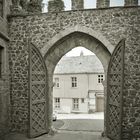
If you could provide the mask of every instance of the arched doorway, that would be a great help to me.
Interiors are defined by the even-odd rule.
[[[96,38],[88,34],[82,32],[76,31],[73,32],[69,34],[68,34],[60,39],[52,45],[49,49],[47,47],[46,50],[47,50],[44,56],[44,57],[48,71],[48,78],[49,84],[48,82],[49,88],[49,103],[50,111],[49,109],[50,114],[52,114],[52,100],[53,74],[55,67],[58,62],[62,57],[63,56],[72,49],[76,47],[77,46],[83,46],[92,52],[98,57],[102,64],[104,69],[105,75],[105,79],[107,79],[107,71],[109,62],[111,55],[111,54],[105,45]],[[106,86],[107,82],[105,80],[104,82],[105,100],[106,103]],[[52,123],[52,122],[50,118],[52,117],[50,115],[49,120],[49,127],[51,127]],[[106,115],[106,108],[105,110],[105,117]],[[105,118],[105,125],[106,123],[106,116]],[[105,126],[105,131],[106,129],[106,124]]]
[[[119,140],[121,137],[121,130],[120,130],[122,123],[121,124],[122,105],[121,101],[122,103],[123,74],[124,67],[123,63],[124,59],[124,40],[120,41],[120,42],[116,47],[111,57],[111,54],[113,48],[106,47],[102,42],[106,44],[109,42],[105,41],[105,37],[102,41],[100,37],[101,36],[96,35],[96,37],[92,36],[92,34],[85,32],[77,31],[77,28],[76,31],[70,32],[70,33],[63,36],[62,33],[60,38],[59,39],[54,37],[51,41],[52,41],[48,46],[48,47],[42,49],[41,51],[43,56],[44,56],[44,60],[43,60],[42,56],[40,56],[40,60],[45,61],[47,67],[46,71],[47,77],[46,84],[48,85],[47,92],[47,99],[46,97],[47,104],[47,108],[46,106],[47,111],[46,124],[47,122],[46,131],[44,132],[51,130],[52,122],[52,112],[53,106],[52,102],[53,98],[52,99],[53,79],[53,73],[56,65],[61,58],[69,51],[77,46],[83,46],[93,52],[94,52],[101,62],[104,68],[105,74],[105,79],[109,79],[104,82],[105,100],[105,115],[104,130],[105,134],[113,139]],[[116,93],[117,94],[119,93],[120,96],[113,96],[119,101],[114,104],[113,102],[112,104],[114,97],[109,95],[115,95],[114,91],[114,87],[111,91],[112,81],[114,86],[118,86],[118,89]],[[108,96],[107,93],[107,82],[108,80],[108,85],[110,85],[108,89]],[[116,83],[116,74],[118,76],[118,80]],[[116,116],[111,119],[110,115],[114,116]],[[112,134],[112,129],[111,128],[115,129],[114,130]],[[117,67],[118,70],[115,69],[116,65]],[[113,111],[113,110],[117,110],[118,111]],[[117,116],[117,120],[116,122],[116,118]],[[38,109],[41,110],[41,108]],[[108,67],[109,64],[109,69]],[[32,109],[31,107],[30,110]]]
[[[61,59],[56,66],[54,71],[53,78],[53,85],[54,83],[53,92],[53,111],[54,115],[53,122],[53,127],[59,130],[77,131],[84,131],[97,132],[100,136],[104,129],[104,88],[102,82],[104,79],[105,81],[104,74],[104,70],[102,65],[100,61],[96,56],[95,54],[81,46],[80,47],[76,47],[70,51],[64,56]],[[54,119],[57,118],[56,120]]]

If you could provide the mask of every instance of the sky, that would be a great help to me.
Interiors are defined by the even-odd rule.
[[[96,8],[96,0],[84,0],[84,8],[88,9],[92,8]],[[110,0],[110,6],[123,6],[124,4],[124,0]],[[71,0],[63,0],[65,5],[65,10],[70,10],[71,8]],[[43,0],[43,3],[45,3],[45,7],[44,12],[48,11],[47,10],[47,6],[48,0]],[[139,0],[139,4],[140,2],[140,0]]]

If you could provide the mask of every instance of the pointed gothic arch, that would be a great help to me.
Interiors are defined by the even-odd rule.
[[[48,77],[45,84],[43,85],[48,85],[47,94],[48,94],[47,99],[44,101],[47,102],[48,108],[43,104],[44,106],[44,111],[46,107],[48,113],[48,117],[47,118],[45,117],[45,113],[43,113],[45,118],[47,119],[47,124],[44,123],[43,133],[47,132],[47,131],[51,130],[52,122],[52,110],[53,108],[52,101],[53,77],[54,70],[56,65],[61,58],[68,52],[72,49],[78,46],[82,46],[88,49],[94,53],[98,57],[102,64],[104,68],[105,74],[104,90],[105,92],[105,113],[104,130],[106,135],[107,133],[109,137],[110,137],[109,133],[111,129],[109,129],[111,124],[107,123],[108,117],[108,108],[107,108],[109,103],[107,99],[108,99],[107,89],[107,74],[109,73],[108,66],[114,65],[119,65],[120,60],[122,60],[122,65],[120,66],[123,66],[123,59],[119,59],[120,53],[119,49],[118,48],[124,47],[124,43],[119,43],[115,49],[115,51],[111,56],[111,52],[110,54],[112,48],[110,50],[109,52],[108,47],[106,47],[102,42],[88,33],[88,34],[84,32],[79,31],[75,31],[70,33],[63,37],[64,36],[58,37],[61,38],[52,44],[54,45],[47,47],[43,53],[43,49],[42,51],[44,58],[42,58],[41,53],[35,53],[35,55],[38,54],[40,58],[40,60],[45,64],[46,62],[46,69],[44,72]],[[119,124],[118,128],[121,126],[121,119],[120,115],[118,115],[118,119],[120,122],[119,122],[115,125],[111,125],[115,128],[117,124]],[[122,107],[120,103],[119,109],[117,110],[121,111],[116,113],[120,114],[121,112]],[[110,96],[112,93],[112,98],[114,94],[113,89],[111,92],[110,90]],[[121,56],[124,56],[124,51],[121,51]],[[41,126],[40,130],[37,135],[41,132],[42,134],[42,128]],[[117,133],[118,138],[120,137],[121,133]],[[34,130],[34,125],[30,125],[32,126],[30,128]],[[34,54],[30,56],[31,57],[29,58],[34,58]],[[111,61],[114,59],[118,59],[118,61]],[[108,76],[110,81],[113,80]],[[122,68],[120,72],[123,71],[123,67],[120,68]],[[32,107],[30,107],[31,112],[32,111]],[[35,124],[36,122],[40,127],[40,123],[39,125],[35,120]],[[112,110],[111,106],[109,110]],[[38,110],[42,111],[41,108]],[[114,135],[117,135],[115,133],[113,136],[114,139]],[[38,70],[37,72],[37,77],[38,75]],[[44,127],[47,125],[47,128]],[[36,135],[36,132],[33,134]],[[35,65],[37,61],[35,61]],[[30,88],[33,89],[34,91],[34,88]],[[109,101],[112,100],[111,98]],[[33,59],[33,63],[34,61],[34,59]],[[32,71],[31,74],[33,74]],[[53,40],[52,42],[56,39]],[[117,52],[119,53],[114,53]],[[32,83],[31,81],[30,84]],[[39,117],[38,115],[37,118]]]
[[[67,28],[56,35],[48,42],[44,44],[44,46],[41,50],[42,55],[45,56],[46,54],[49,50],[49,49],[53,48],[51,47],[57,43],[55,42],[57,42],[63,38],[75,32],[79,32],[84,33],[91,36],[92,37],[96,39],[102,43],[110,53],[111,54],[113,52],[114,48],[114,46],[107,40],[105,36],[101,35],[103,34],[99,32],[87,27],[78,25],[79,26],[75,26]]]
[[[45,44],[41,51],[42,55],[44,56],[44,60],[45,60],[48,72],[48,82],[49,90],[48,88],[49,100],[48,98],[49,103],[49,107],[50,107],[49,111],[50,113],[48,114],[51,114],[53,109],[52,104],[52,100],[53,78],[53,73],[56,65],[61,58],[68,52],[72,49],[79,46],[82,46],[86,48],[92,52],[98,57],[102,64],[104,68],[105,74],[105,79],[108,79],[107,78],[107,71],[109,62],[111,55],[112,51],[113,53],[114,48],[108,40],[99,33],[96,32],[91,29],[79,27],[78,26],[74,28],[71,28],[62,32],[58,35],[55,36],[52,40]],[[105,80],[104,85],[105,97],[105,101],[106,103],[106,89],[107,81]],[[51,120],[50,119],[49,124],[50,128],[52,124]],[[105,119],[105,125],[104,125],[106,128],[106,116]],[[106,108],[106,104],[105,103],[105,108]],[[106,109],[105,110],[105,115],[106,113]],[[107,128],[103,129],[106,130],[106,129]]]

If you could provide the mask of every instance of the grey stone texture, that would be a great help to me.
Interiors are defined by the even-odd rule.
[[[114,48],[121,39],[126,38],[126,43],[124,69],[124,75],[123,105],[122,128],[123,136],[123,140],[128,140],[134,138],[140,137],[140,111],[139,106],[140,102],[140,83],[139,85],[140,77],[139,69],[140,67],[140,59],[139,55],[140,51],[139,47],[140,41],[139,39],[140,35],[140,19],[139,15],[140,11],[140,7],[132,7],[122,8],[115,8],[87,10],[71,11],[55,13],[50,13],[22,16],[13,16],[9,18],[9,35],[10,39],[9,48],[9,59],[11,78],[11,107],[12,111],[11,118],[12,130],[20,132],[28,132],[29,111],[28,100],[29,100],[28,73],[29,66],[28,59],[29,56],[28,51],[28,41],[30,41],[34,44],[39,48],[41,52],[46,52],[46,62],[48,70],[49,78],[48,76],[49,87],[50,87],[48,92],[50,101],[49,105],[51,108],[51,91],[52,82],[51,80],[54,68],[57,63],[64,54],[81,43],[83,45],[98,54],[99,52],[100,56],[109,57],[109,53],[113,53],[109,51],[115,49]],[[79,33],[72,32],[65,37],[63,33],[66,32],[70,32],[72,27],[75,28],[86,28],[94,31],[98,34],[92,36],[97,36],[93,44],[96,46],[93,50],[91,43],[89,35],[76,31]],[[103,43],[96,41],[101,39],[100,33],[106,38],[106,43],[108,39],[108,41],[112,44],[113,48],[105,49],[109,50],[104,55],[100,52],[106,52],[103,48],[107,46],[101,45]],[[50,43],[57,38],[56,37],[58,34],[61,39],[53,44]],[[50,107],[49,120],[50,124],[48,125],[50,128],[51,122],[51,109]],[[97,45],[101,46],[98,52]],[[87,46],[85,42],[85,41],[87,41]],[[73,38],[77,38],[76,40]],[[67,45],[71,43],[71,45]]]
[[[125,6],[137,6],[138,4],[138,0],[125,0]]]
[[[48,12],[57,12],[64,11],[64,6],[65,8],[63,0],[50,0],[52,1],[48,1]]]
[[[0,46],[2,49],[2,67],[0,81],[0,136],[4,134],[8,133],[9,129],[9,125],[10,111],[10,102],[9,98],[10,92],[9,75],[9,68],[8,63],[9,65],[8,58],[8,48],[7,50],[9,38],[8,37],[8,27],[7,18],[6,18],[9,13],[9,6],[10,2],[9,0],[5,0],[5,2],[3,8],[3,14],[1,18],[0,16]]]
[[[28,5],[27,11],[28,9],[28,12],[35,13],[41,12],[40,13],[42,12],[42,1],[44,0],[35,0],[33,1],[34,0],[30,1],[27,5]],[[24,4],[23,3],[23,5],[24,5]],[[26,6],[26,5],[25,4],[25,6]],[[24,6],[23,7],[24,9]]]
[[[129,7],[103,8],[108,6],[108,0],[101,1],[104,3],[98,3],[97,7],[105,9],[78,10],[83,8],[83,4],[82,0],[76,1],[76,6],[78,11],[71,11],[51,12],[43,14],[33,14],[27,15],[26,11],[24,14],[16,13],[18,15],[13,15],[9,16],[7,21],[7,16],[10,12],[9,8],[11,4],[11,0],[5,0],[3,17],[0,17],[0,46],[4,48],[2,62],[2,78],[0,78],[0,135],[7,134],[9,130],[24,133],[28,133],[29,123],[29,52],[29,41],[36,45],[46,60],[46,63],[48,71],[48,83],[49,87],[48,92],[48,127],[51,128],[52,122],[51,123],[52,103],[52,81],[53,71],[56,65],[62,56],[73,48],[80,45],[87,48],[95,53],[101,61],[105,70],[106,78],[107,76],[107,69],[110,57],[111,54],[117,44],[121,39],[126,38],[125,60],[124,65],[124,76],[123,101],[122,130],[122,140],[130,140],[140,138],[140,72],[139,73],[140,66],[140,47],[139,49],[140,41],[140,7],[133,6],[137,4],[137,0],[130,1],[126,0],[126,6],[131,6]],[[106,89],[106,82],[105,87]],[[106,123],[105,128],[106,130]]]
[[[105,8],[109,7],[110,3],[110,0],[97,0],[96,5],[97,8]]]
[[[72,7],[72,11],[73,10],[83,9],[84,7],[84,0],[71,0]]]
[[[29,1],[25,0],[12,0],[12,5],[10,6],[11,12],[11,14],[20,14],[35,13],[41,13],[42,11],[43,6],[42,1],[43,0],[27,0]]]

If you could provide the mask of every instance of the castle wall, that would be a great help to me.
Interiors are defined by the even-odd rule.
[[[140,42],[139,38],[140,30],[139,19],[140,7],[131,7],[127,8],[115,8],[87,10],[73,11],[54,13],[48,13],[35,15],[21,16],[14,16],[10,18],[10,35],[9,33],[10,39],[9,51],[10,59],[11,81],[11,92],[12,114],[12,129],[15,131],[26,132],[28,127],[28,119],[29,115],[28,113],[29,109],[28,102],[28,93],[29,95],[28,86],[28,71],[29,67],[28,58],[28,43],[29,39],[32,42],[41,50],[47,42],[48,42],[56,35],[65,30],[68,30],[72,27],[78,26],[82,27],[86,27],[100,33],[115,47],[121,39],[126,38],[125,64],[124,90],[123,101],[123,120],[122,124],[123,130],[123,139],[127,139],[136,137],[140,137],[140,121],[139,119],[140,111],[139,107],[140,101],[139,97],[140,89],[139,81],[140,77],[139,71],[140,65],[140,59],[139,55],[140,51],[139,46]]]
[[[10,119],[9,121],[10,115],[10,99],[9,101],[10,93],[9,75],[9,70],[8,53],[8,44],[9,40],[8,35],[8,28],[7,17],[6,19],[8,12],[9,14],[9,7],[10,1],[8,0],[6,0],[3,6],[3,9],[2,16],[0,16],[0,47],[2,51],[1,52],[1,67],[0,74],[1,72],[0,81],[0,137],[9,131],[9,125]]]
[[[72,0],[72,10],[84,9],[84,0]]]
[[[125,0],[124,3],[125,1],[125,6],[137,6],[138,4],[138,0]]]
[[[109,7],[110,3],[110,0],[97,0],[96,4],[97,2],[97,8],[105,8]]]

